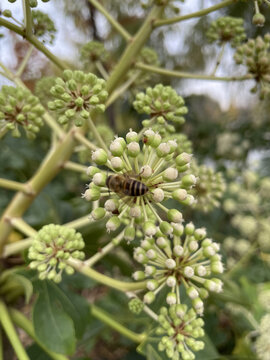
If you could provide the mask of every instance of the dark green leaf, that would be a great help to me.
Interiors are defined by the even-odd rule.
[[[38,338],[49,350],[67,355],[73,354],[75,350],[75,342],[76,344],[74,325],[72,320],[63,309],[57,298],[56,300],[50,286],[49,288],[46,281],[44,281],[42,289],[34,306],[33,315],[33,322],[36,335]]]

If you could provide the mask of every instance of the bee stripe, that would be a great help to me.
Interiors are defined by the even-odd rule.
[[[136,196],[136,182],[135,180],[131,180],[130,195],[132,196]]]

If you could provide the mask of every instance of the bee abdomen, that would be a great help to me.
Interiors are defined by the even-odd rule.
[[[129,195],[132,196],[141,196],[147,193],[148,191],[148,187],[143,183],[139,181],[135,180],[131,180]]]

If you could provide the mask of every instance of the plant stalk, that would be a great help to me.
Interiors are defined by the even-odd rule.
[[[0,322],[2,323],[2,327],[4,330],[14,350],[17,356],[18,360],[30,360],[17,334],[11,319],[9,313],[8,309],[3,301],[0,300]]]

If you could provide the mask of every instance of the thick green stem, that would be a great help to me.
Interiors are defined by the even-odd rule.
[[[20,183],[12,180],[0,178],[0,187],[4,187],[3,188],[17,191],[21,191],[25,192],[26,190],[25,184]]]
[[[89,219],[89,215],[87,215],[72,221],[65,224],[64,225],[71,228],[77,229],[82,227],[87,226],[93,222]]]
[[[32,33],[32,17],[31,10],[29,2],[29,0],[23,0],[23,10],[24,14],[25,32],[27,37],[31,37]]]
[[[182,21],[186,20],[203,16],[220,9],[224,7],[228,6],[235,2],[235,0],[224,0],[226,1],[221,1],[219,4],[211,6],[211,7],[192,13],[186,15],[174,17],[169,19],[159,20],[155,21],[154,26],[155,27],[156,27],[173,24]]]
[[[75,172],[84,173],[85,175],[87,168],[88,167],[80,164],[78,164],[74,162],[69,161],[65,163],[64,166],[65,169],[70,170]]]
[[[21,218],[11,218],[9,220],[12,226],[23,233],[27,236],[32,237],[36,235],[37,231],[34,229],[29,225]]]
[[[128,329],[115,320],[107,313],[103,310],[94,305],[91,305],[90,310],[91,314],[95,317],[100,320],[104,323],[108,325],[115,330],[120,333],[127,338],[133,341],[133,342],[140,343],[146,338],[146,334],[138,334]]]
[[[248,75],[247,75],[239,77],[217,77],[212,75],[194,74],[190,73],[164,69],[159,67],[148,65],[146,65],[142,63],[136,63],[136,68],[156,73],[167,76],[170,76],[178,78],[197,79],[205,80],[224,81],[240,81],[249,80],[252,78]]]
[[[33,239],[31,238],[27,238],[10,244],[5,245],[2,256],[4,258],[8,257],[17,253],[19,253],[25,250],[31,246]]]
[[[17,356],[18,360],[30,360],[18,336],[15,329],[11,319],[7,308],[4,302],[0,300],[0,322],[2,323],[2,327],[4,330],[14,350]]]
[[[32,203],[36,196],[57,174],[61,169],[66,161],[69,159],[76,144],[73,134],[79,131],[73,128],[48,154],[45,158],[40,167],[32,178],[27,184],[33,189],[34,193],[33,195],[28,195],[21,191],[17,193],[5,211],[0,222],[0,255],[3,251],[3,248],[12,229],[12,226],[9,220],[11,218],[21,217]]]
[[[109,106],[123,94],[130,86],[136,79],[136,78],[140,75],[138,71],[136,74],[135,74],[131,77],[122,85],[113,92],[109,98],[106,103],[106,108]]]
[[[67,261],[69,265],[73,267],[74,269],[83,274],[98,282],[123,292],[139,290],[145,289],[146,287],[146,283],[145,281],[141,282],[125,282],[113,279],[102,274],[92,269],[85,265],[85,263],[81,261],[73,259],[71,259]]]
[[[138,55],[140,53],[141,49],[148,39],[153,29],[153,22],[160,17],[163,11],[163,6],[154,6],[148,16],[139,30],[133,39],[128,45],[125,51],[110,76],[107,83],[107,89],[110,94],[115,89],[125,76],[135,59]]]
[[[0,360],[4,360],[4,356],[3,341],[3,336],[2,327],[0,324]]]
[[[109,22],[119,33],[126,41],[129,41],[131,39],[131,35],[121,26],[119,22],[114,19],[109,13],[101,4],[99,1],[95,0],[88,0],[91,4],[105,16]]]
[[[93,151],[98,149],[98,147],[87,139],[82,134],[77,132],[75,135],[76,140],[80,142],[80,143],[84,145],[91,150],[93,150]]]
[[[28,35],[26,34],[25,30],[18,26],[0,17],[0,27],[1,25],[13,31],[24,38],[28,40],[34,47],[40,51],[49,59],[59,68],[63,70],[68,68],[66,64],[65,64],[53,54],[44,46],[42,42],[41,42],[34,36],[32,34]]]
[[[45,347],[38,339],[35,334],[33,326],[30,320],[27,319],[22,313],[15,309],[11,308],[10,311],[10,316],[12,320],[15,324],[26,332],[43,350],[54,360],[69,360],[66,356],[52,352]]]

